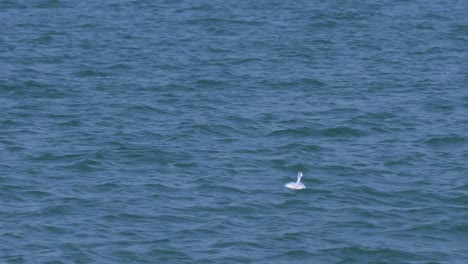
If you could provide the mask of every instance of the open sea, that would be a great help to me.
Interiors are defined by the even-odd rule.
[[[260,0],[256,1],[182,0],[0,0],[0,263],[385,263],[468,264],[468,0]],[[306,189],[293,191],[284,187],[301,171]]]

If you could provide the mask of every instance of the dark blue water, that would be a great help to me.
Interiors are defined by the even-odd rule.
[[[1,0],[0,5],[0,233],[0,263],[466,263],[468,238],[468,1],[419,0],[409,1],[137,1]],[[304,172],[305,190],[290,191],[283,184],[294,180],[298,171]]]

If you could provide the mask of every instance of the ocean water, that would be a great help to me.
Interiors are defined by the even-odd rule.
[[[142,1],[0,0],[0,263],[468,263],[468,2],[439,0],[392,1],[388,0],[241,1],[175,0]],[[294,179],[299,170],[308,189],[292,191],[283,186]]]

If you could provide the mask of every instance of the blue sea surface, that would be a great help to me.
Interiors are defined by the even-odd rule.
[[[279,1],[140,0],[85,1],[57,0],[0,0],[0,263],[390,263],[468,263],[468,1],[424,0],[400,1],[381,0]],[[306,189],[294,191],[283,187],[301,171]]]

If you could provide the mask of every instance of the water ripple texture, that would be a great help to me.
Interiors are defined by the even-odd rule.
[[[466,1],[343,1],[185,1],[136,1],[4,0],[0,2],[0,218],[0,263],[466,263],[468,228],[468,134],[468,21]],[[293,191],[283,187],[300,171],[305,172],[302,180],[308,189]]]

